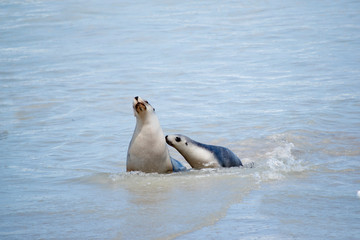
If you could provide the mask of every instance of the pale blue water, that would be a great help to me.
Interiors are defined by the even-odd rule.
[[[360,200],[357,196],[360,183],[360,1],[188,1],[0,1],[0,182],[0,239],[358,239],[360,235]],[[180,133],[202,142],[227,146],[244,160],[255,162],[255,168],[215,169],[165,175],[133,173],[126,173],[126,153],[135,125],[131,104],[133,97],[138,95],[147,99],[155,108],[165,134]],[[184,161],[174,149],[170,149],[172,156]]]

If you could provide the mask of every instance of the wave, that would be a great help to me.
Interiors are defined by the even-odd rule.
[[[97,172],[80,180],[83,182],[94,183],[122,187],[133,184],[142,185],[149,185],[156,182],[181,182],[189,184],[195,179],[208,179],[213,178],[217,179],[226,178],[232,178],[236,179],[243,178],[255,179],[257,183],[283,179],[290,174],[301,174],[309,169],[309,164],[303,157],[307,150],[302,148],[302,144],[298,141],[290,141],[300,138],[288,133],[269,136],[263,139],[249,139],[236,143],[231,143],[231,145],[239,145],[235,147],[235,151],[241,158],[245,167],[210,169],[192,170],[185,172],[165,174],[134,172],[125,172],[125,170],[121,172]]]
[[[205,226],[213,224],[226,215],[227,210],[231,205],[241,202],[250,192],[259,188],[265,183],[285,180],[289,175],[302,174],[307,171],[308,167],[305,160],[301,159],[303,150],[297,146],[296,141],[290,141],[289,134],[281,134],[255,140],[250,138],[239,143],[231,143],[237,153],[242,152],[242,160],[246,163],[254,163],[254,167],[243,167],[195,170],[184,172],[165,174],[134,172],[98,172],[73,180],[77,183],[94,185],[117,192],[122,196],[124,208],[117,211],[132,213],[124,215],[125,220],[120,229],[135,229],[138,222],[144,222],[143,226],[160,226],[146,229],[142,233],[157,235],[168,236],[178,235],[177,226],[187,226],[181,230],[181,234],[199,229]],[[172,227],[165,231],[159,227],[170,222]],[[124,238],[132,236],[125,230],[121,233]],[[138,238],[146,237],[142,235]]]

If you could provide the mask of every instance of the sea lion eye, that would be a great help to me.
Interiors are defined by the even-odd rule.
[[[149,102],[145,100],[144,102],[148,104],[149,104]]]
[[[181,140],[181,138],[180,137],[176,137],[175,140],[176,142],[180,142]]]

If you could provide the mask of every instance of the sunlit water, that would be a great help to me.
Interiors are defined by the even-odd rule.
[[[119,1],[0,1],[0,239],[357,239],[360,235],[360,200],[357,196],[360,185],[360,2],[356,1]],[[164,175],[158,174],[126,173],[126,151],[135,126],[131,99],[138,95],[147,99],[155,108],[165,134],[181,133],[204,143],[228,146],[245,162],[255,162],[255,168],[211,169]],[[183,162],[183,158],[171,147],[171,155]]]

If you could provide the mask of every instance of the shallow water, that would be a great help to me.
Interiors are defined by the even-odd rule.
[[[192,2],[154,1],[121,2],[115,1],[1,1],[0,6],[0,166],[0,239],[266,239],[356,239],[360,234],[360,200],[356,195],[360,188],[360,50],[360,4],[356,1],[254,1]],[[147,99],[155,108],[165,134],[181,133],[204,143],[228,146],[245,162],[255,162],[255,168],[211,169],[164,175],[125,172],[127,148],[135,126],[131,105],[133,97],[138,95]],[[171,155],[183,162],[182,157],[171,147]]]

